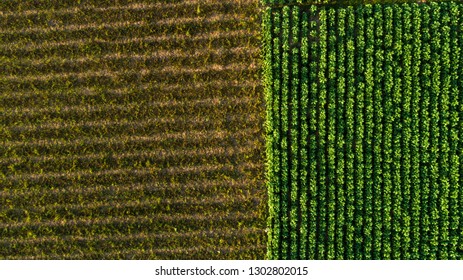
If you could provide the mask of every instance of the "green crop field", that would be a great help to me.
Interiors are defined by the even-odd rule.
[[[402,3],[412,0],[208,0],[29,0],[0,1],[0,259],[463,259],[463,42],[463,2]]]
[[[416,4],[384,4],[347,6],[299,5],[294,1],[288,6],[284,6],[285,1],[271,1],[274,5],[266,8],[263,15],[264,77],[267,110],[266,123],[267,183],[269,191],[269,228],[268,259],[463,259],[463,165],[461,161],[463,154],[463,54],[463,4],[451,2]]]
[[[260,76],[260,10],[258,1],[166,0],[147,1],[139,0],[39,0],[35,1],[9,0],[0,3],[0,259],[261,259],[265,257],[266,241],[267,194],[264,182],[264,102]]]

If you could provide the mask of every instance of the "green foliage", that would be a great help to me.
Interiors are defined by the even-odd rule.
[[[383,258],[391,258],[392,220],[392,200],[393,184],[391,171],[392,169],[392,145],[393,113],[392,93],[394,85],[393,80],[393,35],[393,28],[394,24],[393,17],[393,10],[391,6],[384,8],[384,12],[383,16],[384,22],[384,45],[385,51],[383,103],[384,117],[384,130],[382,135],[383,143],[383,196],[383,208],[382,219],[384,226],[382,238],[382,242]]]
[[[411,223],[410,225],[411,229],[410,237],[411,241],[410,259],[418,259],[420,255],[421,222],[420,218],[421,214],[421,193],[422,195],[420,176],[420,136],[421,132],[420,121],[421,109],[420,105],[421,101],[420,73],[421,63],[421,23],[420,10],[415,8],[411,10],[412,16],[411,22],[412,24],[412,34],[411,51],[412,55],[411,62],[411,81],[412,87],[410,111],[410,116],[411,120],[410,125],[411,126],[410,131],[411,136],[410,141],[410,149],[411,157],[410,161],[411,171],[411,191],[410,195],[411,203],[411,217],[410,215]]]
[[[374,60],[374,91],[372,100],[373,106],[373,120],[374,126],[372,134],[373,138],[372,143],[372,150],[373,158],[372,162],[373,168],[372,180],[373,184],[372,197],[373,205],[372,210],[374,214],[372,218],[372,224],[373,228],[372,233],[372,247],[371,259],[380,259],[382,233],[382,211],[383,207],[382,190],[382,171],[383,169],[381,153],[382,149],[382,137],[376,137],[383,134],[383,100],[384,68],[384,58],[383,39],[384,35],[383,30],[383,10],[381,6],[377,5],[374,8],[374,30],[375,38],[374,47],[375,51]]]
[[[298,151],[300,154],[300,165],[299,169],[300,183],[300,200],[305,202],[309,200],[311,190],[307,189],[310,183],[309,157],[308,150],[310,130],[309,126],[310,112],[310,103],[309,88],[311,79],[309,75],[309,56],[310,52],[309,47],[309,15],[303,12],[301,22],[301,77],[300,100],[300,147]],[[307,242],[309,236],[313,231],[312,229],[301,225],[307,225],[313,216],[309,214],[310,212],[308,203],[302,203],[300,206],[300,225],[299,229],[301,233],[300,236],[300,251],[299,258],[306,258],[310,251]]]
[[[402,14],[403,10],[398,6],[393,6],[393,20],[394,24],[393,31],[393,43],[392,47],[393,53],[393,61],[392,65],[393,73],[393,87],[391,95],[392,108],[392,145],[391,143],[392,157],[391,171],[392,179],[392,211],[391,215],[392,225],[392,234],[391,239],[392,245],[391,252],[392,252],[391,259],[397,259],[401,258],[402,227],[401,222],[403,213],[402,204],[403,197],[402,195],[403,179],[401,175],[401,140],[403,136],[402,132],[403,128],[402,117],[402,105],[403,83],[403,69],[401,62],[403,49],[402,38]]]
[[[354,122],[355,131],[354,132],[354,140],[352,148],[355,155],[354,162],[354,184],[356,185],[354,195],[354,202],[355,206],[354,217],[354,226],[355,230],[354,241],[354,259],[361,259],[363,252],[362,246],[363,242],[364,202],[363,190],[364,182],[364,149],[363,144],[365,125],[364,126],[365,96],[365,61],[363,53],[365,52],[365,40],[364,42],[365,30],[364,9],[356,9],[355,14],[356,18],[355,25],[358,26],[357,36],[354,36],[356,52],[357,53],[362,55],[355,55],[355,65],[357,70],[357,74],[355,80],[357,90],[355,92],[355,102],[353,115],[355,115]]]
[[[430,36],[429,28],[430,24],[430,7],[426,5],[421,10],[421,26],[427,28],[422,28],[421,33],[422,42],[421,47],[422,60],[421,61],[421,74],[420,85],[422,90],[420,123],[420,135],[421,139],[420,144],[420,178],[422,191],[421,200],[421,239],[419,240],[427,241],[420,244],[421,249],[420,254],[424,258],[429,258],[429,252],[430,248],[428,243],[430,230],[430,220],[429,216],[431,211],[430,206],[426,198],[430,198],[430,154],[429,150],[430,136],[430,117],[429,113],[430,97],[431,77],[432,69],[430,65],[431,55],[431,51],[429,42],[431,37]]]
[[[318,66],[318,80],[319,88],[318,100],[316,108],[317,112],[317,147],[315,151],[317,153],[317,157],[318,179],[317,177],[318,190],[315,194],[318,200],[317,207],[318,216],[316,243],[317,249],[315,258],[326,258],[326,248],[327,206],[327,189],[326,180],[327,172],[326,167],[327,163],[326,148],[326,138],[328,133],[326,129],[327,111],[326,113],[327,103],[327,98],[328,94],[327,89],[327,82],[328,80],[327,73],[327,10],[323,7],[319,9],[319,18],[320,22],[319,29],[319,48],[318,53],[319,57]]]
[[[310,241],[318,238],[318,210],[319,204],[316,198],[318,197],[319,189],[318,184],[319,172],[317,167],[319,163],[317,159],[318,158],[317,147],[319,145],[318,120],[318,108],[317,103],[319,99],[318,90],[318,67],[320,63],[318,63],[320,56],[319,44],[316,39],[319,33],[319,30],[316,22],[310,19],[314,17],[318,12],[316,7],[312,6],[309,11],[307,17],[309,21],[309,33],[308,52],[309,57],[312,58],[308,67],[309,69],[309,81],[310,85],[307,94],[309,96],[308,115],[308,135],[309,135],[307,148],[308,160],[307,167],[308,165],[308,192],[307,199],[309,219],[308,228],[309,232],[307,240],[307,258],[314,258],[317,251],[317,243]],[[320,59],[320,62],[324,61]]]
[[[335,94],[336,110],[335,108],[336,115],[335,142],[339,144],[338,149],[335,149],[336,156],[335,165],[335,178],[332,189],[336,199],[333,211],[336,228],[335,233],[333,230],[333,236],[334,252],[332,256],[333,259],[342,259],[345,254],[343,243],[344,238],[345,210],[341,212],[341,209],[345,209],[346,205],[345,184],[345,176],[344,172],[345,166],[345,143],[346,125],[344,121],[345,116],[346,98],[346,53],[345,49],[346,43],[346,25],[343,24],[338,25],[336,37],[337,37],[339,42],[336,45],[336,50],[337,56],[336,61],[338,66],[337,69],[336,92],[344,94]],[[347,22],[346,17],[346,10],[337,10],[336,13],[337,21],[343,23]]]
[[[355,119],[354,110],[356,94],[355,65],[355,39],[354,37],[355,31],[354,27],[356,18],[354,9],[351,7],[346,10],[346,35],[347,39],[346,46],[346,57],[347,61],[346,72],[346,78],[347,86],[345,94],[345,118],[346,134],[344,146],[344,151],[346,155],[345,174],[346,178],[345,189],[345,194],[346,206],[344,211],[339,211],[341,216],[344,213],[345,217],[344,223],[340,226],[346,225],[345,239],[347,244],[344,250],[343,258],[350,259],[354,258],[354,238],[355,228],[354,224],[355,210],[355,155],[355,151],[352,147],[355,139]],[[342,101],[342,96],[340,98]]]
[[[291,98],[290,85],[290,75],[292,68],[290,64],[290,34],[291,28],[290,24],[291,8],[287,7],[283,7],[282,16],[282,53],[281,72],[282,78],[280,103],[281,125],[281,156],[280,160],[281,164],[281,192],[282,196],[281,203],[281,221],[283,244],[282,242],[281,255],[284,256],[289,256],[290,252],[290,203],[291,199],[290,168],[290,154],[291,150],[289,133],[290,125],[289,120],[291,113],[289,106]]]
[[[282,165],[277,178],[270,178],[270,182],[280,181],[278,187],[269,182],[269,193],[281,192],[268,206],[276,208],[270,212],[269,258],[274,259],[461,259],[462,236],[461,181],[462,110],[461,103],[462,78],[461,47],[462,38],[460,17],[463,4],[450,3],[371,5],[351,7],[328,7],[320,6],[271,8],[273,19],[283,17],[283,25],[270,51],[275,54],[280,48],[283,52],[281,65],[275,55],[269,68],[280,69],[282,76],[273,76],[273,85],[266,89],[275,101],[279,97],[283,103],[280,107],[270,106],[268,114],[274,115],[272,128],[281,123],[278,138],[266,139],[279,150],[280,160],[272,160],[275,150],[268,159],[270,169]],[[281,221],[282,231],[275,231],[277,222]]]
[[[459,205],[459,196],[463,192],[459,187],[460,178],[459,167],[461,171],[461,151],[462,147],[461,142],[462,136],[462,132],[459,128],[461,121],[461,115],[463,111],[459,108],[459,104],[463,101],[459,92],[461,81],[458,74],[462,71],[461,54],[461,38],[458,38],[458,24],[461,24],[461,14],[462,10],[455,4],[449,5],[450,17],[454,19],[450,25],[450,39],[452,43],[450,46],[450,71],[451,75],[450,106],[450,112],[449,116],[450,120],[450,134],[449,161],[450,171],[449,169],[450,185],[449,213],[454,213],[462,210]],[[453,259],[458,259],[458,254],[455,253],[461,241],[461,236],[458,230],[460,225],[463,221],[461,215],[449,215],[450,238],[449,249],[450,253],[448,258]]]
[[[300,200],[300,149],[300,137],[299,133],[300,121],[300,107],[299,103],[301,91],[300,86],[300,48],[295,46],[300,46],[300,28],[299,7],[293,7],[291,13],[291,43],[293,46],[291,49],[291,82],[290,87],[291,89],[288,108],[291,113],[289,117],[291,119],[289,131],[291,132],[289,136],[290,140],[289,148],[290,168],[290,186],[291,192],[289,196],[290,198],[290,213],[289,217],[290,221],[289,229],[290,233],[290,251],[289,255],[291,259],[300,258],[299,246],[300,242],[300,231],[301,225],[300,208],[300,204],[292,202]]]
[[[373,196],[373,180],[372,176],[373,168],[373,132],[374,127],[373,118],[373,93],[375,82],[374,77],[374,38],[374,25],[373,6],[365,6],[365,68],[364,123],[364,141],[362,144],[364,147],[364,181],[365,183],[363,191],[364,207],[364,236],[363,240],[364,252],[364,257],[371,260],[372,244],[373,216],[373,203],[375,203]]]

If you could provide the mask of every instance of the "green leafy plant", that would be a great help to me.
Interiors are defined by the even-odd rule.
[[[460,259],[462,216],[458,200],[461,196],[461,166],[458,148],[461,144],[461,65],[460,61],[462,37],[460,31],[462,4],[453,2],[344,6],[300,6],[296,5],[267,8],[264,35],[271,44],[267,47],[264,65],[274,72],[264,72],[266,83],[267,100],[272,100],[273,105],[267,107],[267,140],[272,146],[271,153],[267,156],[270,202],[268,257],[272,259]],[[281,21],[282,25],[272,30],[266,26],[272,19],[274,24]]]

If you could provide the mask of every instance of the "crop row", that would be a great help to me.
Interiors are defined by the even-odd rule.
[[[167,19],[182,19],[194,16],[228,15],[238,9],[230,9],[234,4],[232,0],[227,0],[218,2],[210,1],[196,1],[180,2],[169,4],[162,3],[158,1],[154,3],[150,2],[137,1],[130,3],[119,3],[119,5],[107,5],[98,7],[87,1],[84,5],[75,5],[76,1],[70,1],[74,6],[66,8],[41,9],[37,8],[27,9],[23,9],[20,11],[14,11],[4,8],[0,14],[0,18],[3,22],[2,27],[8,27],[12,29],[23,29],[33,27],[43,29],[73,25],[77,25],[83,22],[90,22],[96,24],[104,24],[108,22],[121,21],[131,22],[135,19],[144,19],[150,22],[163,21]],[[253,8],[257,3],[250,1],[238,4],[242,12],[249,15],[253,12]],[[101,1],[97,3],[101,5]]]
[[[106,38],[99,37],[95,38],[87,34],[75,39],[65,39],[60,36],[57,36],[44,41],[30,40],[26,44],[23,42],[11,42],[0,44],[0,49],[3,55],[7,58],[14,58],[23,59],[27,58],[40,59],[46,56],[54,56],[58,53],[72,59],[93,55],[102,56],[100,55],[119,53],[125,54],[136,53],[140,54],[151,53],[149,49],[159,50],[186,49],[187,46],[195,45],[198,49],[203,48],[231,48],[243,45],[249,43],[253,45],[258,44],[257,31],[242,28],[234,30],[224,31],[220,29],[212,32],[200,32],[194,35],[181,31],[165,34],[152,35],[150,33],[142,33],[136,36],[132,33],[126,34],[108,34]]]
[[[135,234],[121,233],[117,235],[105,234],[96,234],[87,238],[68,236],[61,237],[33,238],[22,240],[16,238],[2,239],[2,244],[12,259],[19,258],[23,259],[29,257],[43,258],[39,252],[47,252],[47,256],[58,259],[62,259],[68,257],[82,259],[92,257],[101,259],[114,258],[117,256],[114,252],[132,251],[132,256],[143,254],[144,257],[149,251],[157,252],[153,255],[159,254],[158,258],[167,253],[174,253],[175,251],[185,253],[193,251],[200,251],[211,256],[211,252],[206,252],[213,248],[215,253],[226,249],[236,249],[236,244],[240,244],[247,249],[251,250],[256,245],[252,243],[252,239],[257,239],[262,233],[262,229],[242,229],[234,227],[230,225],[225,225],[225,227],[212,230],[193,230],[186,232],[175,232],[160,234],[153,234],[149,231],[145,231]],[[81,254],[69,253],[68,246],[78,247],[82,248]],[[222,240],[213,247],[207,245],[209,239]],[[198,245],[192,248],[187,246],[182,247],[176,246],[176,243],[188,244],[193,243]],[[114,250],[112,253],[104,250],[105,247],[110,247]],[[146,250],[146,246],[156,249],[150,250]],[[202,246],[209,247],[206,251]],[[121,257],[119,258],[126,259],[131,257]],[[173,246],[177,250],[172,250]],[[17,253],[24,252],[23,255]],[[146,257],[151,259],[154,257]]]

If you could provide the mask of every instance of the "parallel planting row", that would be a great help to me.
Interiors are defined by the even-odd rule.
[[[270,209],[268,255],[269,259],[463,259],[463,166],[460,162],[463,156],[463,65],[462,61],[463,35],[463,4],[451,3],[377,5],[362,5],[353,7],[293,6],[266,8],[263,21],[265,56],[264,74],[267,106],[267,144],[269,203]]]
[[[265,256],[265,188],[263,182],[263,101],[259,75],[259,22],[257,1],[168,0],[150,1],[137,0],[105,1],[44,0],[32,1],[13,0],[0,2],[0,259],[257,259]]]

